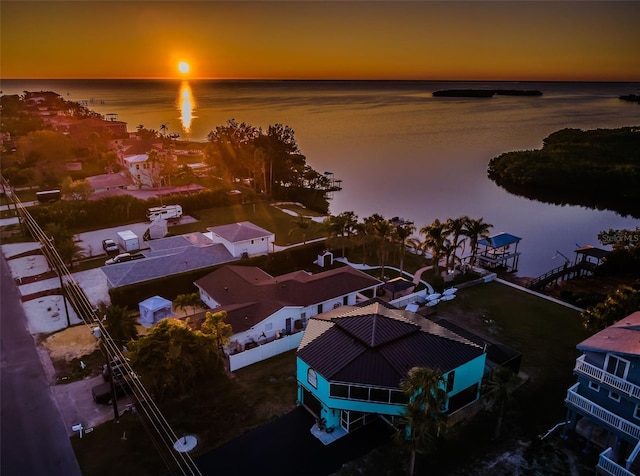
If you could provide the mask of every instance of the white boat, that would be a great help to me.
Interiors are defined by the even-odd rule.
[[[447,294],[449,295],[445,295],[440,298],[441,301],[448,301],[453,300],[456,296],[453,294]]]
[[[439,299],[435,299],[428,301],[426,304],[426,306],[431,307],[437,305],[439,301]]]
[[[428,295],[426,299],[429,301],[440,299],[439,298],[443,295],[439,293],[434,293],[429,295]]]
[[[448,288],[450,289],[446,289],[443,293],[445,295],[452,295],[457,292],[457,288]]]

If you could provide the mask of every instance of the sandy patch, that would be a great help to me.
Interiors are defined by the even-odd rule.
[[[63,297],[60,295],[48,295],[22,303],[27,317],[29,330],[32,334],[45,333],[51,333],[67,328],[67,319]],[[81,323],[72,306],[68,302],[66,307],[69,313],[69,318],[72,325]]]
[[[94,336],[91,330],[83,324],[65,329],[46,338],[42,344],[48,351],[52,360],[64,359],[68,362],[75,358],[79,358],[93,352],[99,348],[99,342]]]

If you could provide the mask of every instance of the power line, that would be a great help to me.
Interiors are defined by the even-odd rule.
[[[164,463],[171,472],[177,470],[183,475],[198,476],[202,474],[189,454],[175,450],[174,445],[179,439],[118,346],[108,332],[103,322],[96,313],[95,309],[81,288],[75,280],[57,251],[52,238],[48,237],[17,196],[8,182],[0,174],[0,182],[6,195],[14,204],[21,227],[26,227],[33,238],[41,244],[41,250],[47,261],[60,278],[62,295],[72,306],[81,320],[93,333],[97,326],[108,358],[108,365],[111,366],[112,360],[118,359],[126,376],[118,382],[118,386],[126,387],[127,392],[135,397],[135,408],[146,431]],[[112,398],[116,400],[117,396],[113,390]]]

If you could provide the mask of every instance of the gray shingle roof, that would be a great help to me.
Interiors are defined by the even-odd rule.
[[[118,264],[105,266],[101,268],[108,280],[111,287],[118,287],[146,281],[184,272],[208,267],[237,260],[222,244],[213,244],[205,247],[187,246],[171,249],[143,252],[145,258]]]

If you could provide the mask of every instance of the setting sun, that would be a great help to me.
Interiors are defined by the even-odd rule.
[[[178,68],[181,74],[186,74],[189,72],[190,68],[189,64],[186,62],[183,61],[178,64]]]

